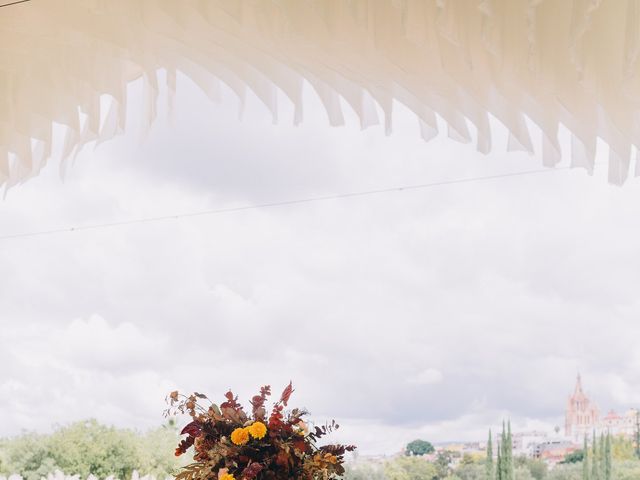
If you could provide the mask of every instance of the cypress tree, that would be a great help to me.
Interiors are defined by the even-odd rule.
[[[493,457],[492,434],[490,428],[488,437],[487,448],[486,460],[485,469],[485,476],[486,480],[494,480],[494,470]]]
[[[513,447],[511,426],[510,419],[508,422],[508,427],[506,447],[507,459],[508,459],[507,464],[507,480],[515,480],[514,468],[513,457]]]
[[[510,480],[509,469],[509,458],[508,439],[506,431],[503,428],[503,439],[504,437],[503,446],[503,480]]]
[[[640,409],[636,409],[636,422],[635,435],[636,451],[636,455],[640,460]]]
[[[510,480],[508,473],[508,464],[507,441],[507,437],[505,427],[505,423],[503,420],[499,451],[498,480]]]
[[[587,441],[587,437],[585,434],[584,440],[583,453],[582,476],[582,480],[590,480],[589,469],[589,451]]]
[[[592,463],[591,480],[601,480],[600,478],[599,457],[598,458],[597,437],[594,429],[592,439]]]
[[[606,458],[605,446],[604,433],[601,433],[600,437],[599,446],[599,454],[600,480],[606,480],[606,471],[605,473],[606,465]]]
[[[605,471],[604,480],[612,480],[612,459],[611,438],[610,433],[608,433],[606,438],[605,447],[605,466],[604,473]]]
[[[500,444],[497,450],[497,458],[496,473],[496,477],[495,475],[496,480],[504,480],[502,474],[502,464],[503,462],[501,452],[501,446]]]

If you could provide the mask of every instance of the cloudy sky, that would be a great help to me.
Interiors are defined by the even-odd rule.
[[[107,423],[144,429],[163,423],[164,396],[172,389],[204,391],[217,398],[231,387],[244,399],[266,382],[279,391],[291,378],[295,385],[294,404],[307,407],[317,421],[335,417],[343,427],[335,438],[359,444],[364,453],[393,453],[416,436],[435,441],[484,438],[487,430],[509,416],[517,430],[561,426],[566,398],[580,370],[586,388],[603,410],[640,405],[640,254],[640,191],[634,178],[621,188],[607,185],[604,165],[591,177],[582,171],[562,170],[489,180],[48,235],[0,240],[0,437],[26,430],[48,431],[55,425],[91,417]],[[485,157],[443,136],[424,144],[412,116],[397,108],[394,134],[386,137],[381,126],[361,131],[354,115],[347,115],[347,126],[332,129],[313,94],[307,94],[304,124],[293,127],[291,106],[282,102],[277,126],[256,99],[250,97],[239,120],[237,100],[225,91],[220,104],[214,104],[181,77],[172,124],[161,107],[159,120],[144,140],[136,130],[136,108],[131,108],[128,134],[82,152],[62,180],[57,165],[51,164],[40,176],[10,190],[0,204],[0,235],[171,215],[539,169],[540,158],[505,151],[506,137],[498,127],[495,141],[497,153]]]

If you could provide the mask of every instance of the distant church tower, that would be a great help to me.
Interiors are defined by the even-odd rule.
[[[591,436],[593,430],[599,426],[599,413],[598,408],[595,403],[592,403],[583,391],[580,374],[578,374],[574,392],[568,399],[565,417],[565,436],[570,438],[575,442],[580,442],[585,436]]]

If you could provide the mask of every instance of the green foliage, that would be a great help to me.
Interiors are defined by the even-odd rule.
[[[586,435],[584,439],[583,449],[582,472],[582,480],[590,480],[590,468],[589,464],[590,458]]]
[[[420,439],[416,439],[408,444],[406,447],[405,454],[408,455],[421,455],[433,453],[435,450],[433,446],[430,442]]]
[[[117,430],[112,427],[102,426],[92,419],[92,421],[76,423],[55,432],[49,440],[49,452],[55,463],[62,471],[77,474],[85,479],[90,473],[102,479],[112,474],[121,479],[129,478],[134,469],[138,466],[138,446],[135,432],[127,430]]]
[[[383,469],[372,464],[368,463],[358,463],[351,465],[345,465],[345,469],[344,480],[387,480]]]
[[[435,462],[435,466],[437,471],[437,476],[439,479],[443,479],[447,477],[451,472],[451,465],[453,458],[451,452],[445,450],[438,452]]]
[[[565,464],[572,463],[578,463],[583,461],[585,455],[584,450],[577,450],[573,452],[568,454],[567,454],[561,463]]]
[[[635,454],[637,459],[640,460],[640,410],[636,409],[635,431],[634,436],[634,440]]]
[[[21,474],[29,480],[39,480],[40,476],[45,475],[59,467],[55,464],[55,460],[51,457],[45,436],[30,433],[20,436],[13,440],[5,440],[0,447],[0,458],[2,458],[2,474],[8,474],[16,472]]]
[[[480,457],[474,457],[472,454],[468,453],[463,453],[462,457],[459,463],[462,466],[476,464],[480,463],[484,464],[484,460]]]
[[[494,471],[493,450],[493,446],[492,433],[489,429],[488,440],[486,449],[485,470],[485,480],[494,480]]]
[[[170,419],[167,425],[146,432],[139,440],[140,443],[138,448],[139,462],[136,468],[140,473],[153,475],[160,480],[170,474],[179,466],[179,462],[173,454],[175,450],[178,439],[178,434],[177,429]]]
[[[582,475],[582,471],[581,464],[560,464],[550,470],[545,480],[581,480]]]
[[[615,473],[613,477],[616,480],[635,480],[640,479],[640,461],[636,460],[632,460],[630,461],[626,461],[620,462],[615,465]]]
[[[542,480],[546,478],[548,468],[545,462],[539,459],[534,459],[523,456],[519,456],[514,458],[514,465],[516,469],[522,467],[527,469],[533,478],[535,480]]]
[[[465,464],[461,463],[455,470],[455,475],[461,480],[485,480],[485,468],[483,464],[473,463],[469,464]]]
[[[599,452],[597,446],[597,441],[596,436],[594,431],[592,438],[593,439],[590,460],[591,458],[591,471],[590,480],[602,480],[600,477],[599,459],[600,461]]]
[[[178,465],[173,453],[178,440],[175,424],[170,424],[141,434],[134,431],[104,426],[93,420],[75,423],[56,430],[50,435],[27,433],[11,439],[0,439],[0,476],[18,472],[27,480],[38,480],[57,469],[69,474],[76,474],[85,479],[90,473],[100,478],[113,475],[123,480],[129,480],[132,470],[137,470],[141,475],[152,474],[161,479],[171,475]],[[445,451],[439,453],[433,463],[420,456],[404,456],[381,463],[361,461],[348,465],[343,480],[486,480],[486,464],[488,459],[475,459],[470,455],[464,454],[457,466],[452,467],[453,453]],[[597,442],[598,473],[602,480],[640,480],[640,461],[634,459],[634,446],[632,442],[619,437]],[[582,480],[583,465],[587,466],[588,477],[592,472],[589,459],[593,454],[590,446],[587,450],[587,461],[564,462],[549,470],[543,461],[524,457],[511,457],[514,480]],[[509,449],[499,445],[498,454],[505,460],[509,458]],[[511,442],[506,428],[504,434],[505,447]],[[566,457],[577,458],[576,454]]]
[[[438,466],[420,457],[409,457],[403,456],[386,462],[382,465],[363,461],[348,466],[344,480],[486,480],[486,473],[484,461],[476,462],[466,461],[462,460],[452,469],[450,465],[447,472],[438,471]],[[582,462],[561,464],[549,469],[543,461],[521,456],[513,458],[514,474],[514,480],[582,480]],[[618,462],[612,462],[613,472],[610,480],[640,480],[640,461],[633,460]]]
[[[388,480],[434,480],[439,478],[437,470],[434,464],[430,463],[423,459],[418,457],[402,457],[393,461],[387,462],[384,467],[385,474]]]
[[[514,476],[515,480],[534,480],[534,478],[531,473],[529,469],[525,466],[521,466],[514,469]]]
[[[612,480],[612,457],[611,440],[611,436],[607,434],[604,449],[604,468],[603,466],[605,480]]]
[[[616,436],[611,438],[611,445],[612,459],[622,461],[627,460],[633,460],[635,457],[635,447],[633,442],[621,436]]]
[[[496,480],[514,480],[515,476],[514,468],[511,426],[509,421],[506,431],[504,421],[501,436],[501,438],[497,456],[496,475]]]
[[[42,435],[30,433],[0,442],[0,473],[5,474],[18,473],[28,480],[37,480],[56,470],[86,478],[90,473],[101,479],[111,475],[123,480],[130,478],[133,470],[137,470],[142,474],[153,474],[160,478],[170,476],[177,464],[173,451],[178,440],[177,432],[171,427],[163,427],[141,434],[130,430],[104,426],[93,420],[74,423],[56,430],[51,435]]]

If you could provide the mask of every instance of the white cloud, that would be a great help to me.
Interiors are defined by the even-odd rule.
[[[634,343],[639,334],[637,287],[640,196],[633,180],[623,188],[609,187],[599,170],[593,178],[579,171],[558,172],[352,198],[2,241],[0,252],[0,406],[10,419],[0,426],[0,436],[93,416],[107,422],[142,427],[160,423],[164,395],[173,388],[204,391],[218,397],[231,386],[245,399],[263,383],[271,383],[276,391],[292,379],[296,385],[295,402],[308,407],[316,418],[335,417],[343,426],[340,437],[363,445],[363,451],[397,451],[403,442],[422,435],[437,440],[484,437],[489,426],[511,416],[515,425],[556,425],[578,369],[600,407],[623,408],[638,397],[640,369]],[[522,154],[476,155],[471,148],[441,139],[423,144],[401,110],[396,116],[397,134],[387,138],[380,127],[361,132],[355,120],[342,129],[328,129],[320,112],[311,106],[304,126],[271,125],[250,102],[245,122],[236,122],[233,101],[226,101],[213,112],[185,84],[180,89],[175,130],[160,123],[143,146],[126,137],[82,153],[62,184],[54,167],[9,192],[2,204],[2,234],[147,217],[529,169],[539,162]]]
[[[408,382],[413,384],[426,385],[440,383],[443,379],[443,375],[441,371],[437,369],[433,368],[428,368],[413,376],[409,377]]]

